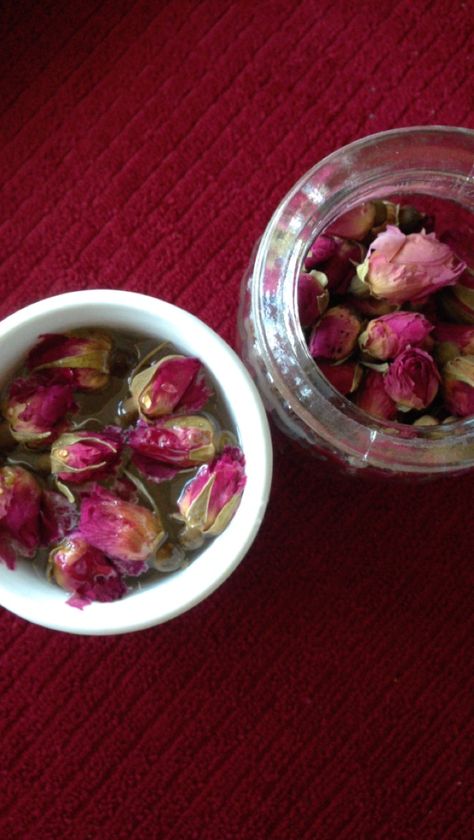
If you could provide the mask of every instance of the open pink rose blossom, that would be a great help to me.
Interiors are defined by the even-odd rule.
[[[422,410],[431,404],[438,391],[440,380],[440,376],[432,357],[425,351],[419,348],[406,347],[391,364],[385,376],[384,383],[386,392],[402,411],[413,409]]]
[[[434,233],[414,233],[406,235],[395,226],[389,225],[385,231],[379,234],[370,246],[367,257],[357,271],[360,283],[354,286],[354,292],[364,293],[364,289],[375,297],[397,304],[402,304],[408,301],[412,303],[425,300],[427,296],[444,287],[454,285],[465,269],[465,264],[456,256],[448,245],[439,241]]]
[[[433,326],[423,314],[415,312],[401,311],[384,315],[371,320],[364,331],[359,337],[359,345],[362,351],[379,360],[384,360],[395,358],[407,345],[414,346],[424,346]]]

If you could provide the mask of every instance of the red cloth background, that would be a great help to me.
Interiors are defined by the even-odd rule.
[[[0,780],[0,836],[19,839],[164,838],[168,840],[278,840],[472,838],[469,757],[472,744],[472,478],[403,486],[340,477],[278,441],[271,504],[257,541],[235,574],[207,601],[169,624],[128,636],[86,639],[47,631],[1,611]],[[138,290],[188,307],[233,343],[240,281],[254,244],[279,199],[305,170],[336,147],[369,133],[398,126],[435,123],[473,126],[471,73],[473,5],[445,0],[318,1],[132,0],[3,0],[1,7],[0,72],[1,141],[0,280],[2,316],[38,298],[67,290],[105,287]]]

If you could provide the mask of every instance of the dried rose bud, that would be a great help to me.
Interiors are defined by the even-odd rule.
[[[400,410],[408,410],[412,409],[421,410],[430,405],[438,391],[440,376],[436,366],[430,354],[419,348],[408,347],[399,354],[391,364],[385,376],[384,382],[387,393],[396,403]]]
[[[383,360],[394,358],[407,346],[423,346],[429,334],[433,329],[433,325],[420,313],[400,311],[376,318],[370,321],[359,337],[359,345],[362,351],[376,359]]]
[[[364,260],[366,253],[364,246],[357,242],[353,242],[340,238],[336,238],[336,253],[324,264],[323,269],[324,273],[327,278],[327,284],[330,292],[338,294],[345,294],[347,291],[356,272],[356,266]]]
[[[305,271],[310,271],[324,263],[336,253],[337,246],[335,241],[332,237],[322,234],[315,239],[307,253],[304,263]]]
[[[171,355],[165,357],[145,370],[141,371],[134,376],[131,383],[131,393],[140,414],[146,418],[154,418],[177,412],[183,413],[200,410],[213,393],[205,381],[203,367],[199,359],[177,355]]]
[[[370,297],[357,297],[354,295],[347,295],[344,302],[352,309],[363,316],[371,318],[385,315],[398,310],[399,307],[384,300],[378,300],[369,296]]]
[[[14,568],[16,555],[27,557],[33,557],[39,545],[40,540],[39,529],[39,519],[41,495],[41,489],[37,481],[31,473],[19,466],[6,466],[0,469],[0,558],[10,568]]]
[[[385,389],[384,381],[385,377],[382,373],[370,369],[365,376],[363,381],[356,393],[355,401],[357,406],[375,418],[386,420],[395,420],[397,413],[397,407],[394,401],[390,398]]]
[[[138,576],[147,569],[146,562],[164,540],[165,535],[159,515],[142,506],[125,501],[99,486],[95,486],[90,495],[84,499],[81,506],[79,528],[81,535],[93,546],[99,549],[112,559],[117,569],[124,574]]]
[[[407,301],[415,302],[426,299],[429,295],[443,287],[454,284],[465,268],[465,263],[461,262],[446,244],[438,241],[435,234],[418,233],[405,235],[396,226],[389,226],[371,244],[366,259],[357,269],[357,279],[351,286],[352,293],[363,296],[369,294],[396,304],[401,304]]]
[[[236,512],[246,483],[244,467],[245,459],[240,449],[236,447],[226,447],[223,451],[211,464],[202,466],[191,481],[186,484],[178,500],[179,517],[185,524],[185,533],[196,533],[203,536],[215,536],[221,534]]]
[[[107,602],[118,600],[127,592],[127,588],[121,576],[110,560],[98,549],[92,546],[78,533],[72,533],[50,552],[48,560],[49,570],[55,581],[60,587],[73,594],[73,598],[68,601],[71,605],[81,608],[94,601]]]
[[[46,546],[61,540],[76,527],[79,517],[79,513],[76,506],[66,499],[62,493],[49,490],[43,490],[41,499],[40,518],[41,545]]]
[[[160,480],[172,477],[180,469],[187,469],[209,461],[215,456],[215,432],[213,424],[205,417],[194,415],[185,416],[178,415],[158,420],[152,425],[142,420],[138,421],[136,427],[129,432],[128,443],[134,453],[133,463],[151,479]],[[162,471],[159,467],[157,472],[154,467],[158,465],[167,465],[175,469]]]
[[[51,472],[57,476],[62,481],[70,483],[80,483],[91,480],[102,478],[110,474],[119,462],[122,446],[122,433],[120,429],[113,427],[107,427],[102,432],[84,431],[78,431],[63,433],[52,446],[51,453]]]
[[[325,311],[329,302],[329,294],[326,288],[327,282],[325,275],[317,271],[312,271],[309,273],[303,273],[299,276],[297,293],[299,318],[303,329],[311,326]]]
[[[340,364],[331,364],[324,362],[319,362],[318,367],[334,388],[344,395],[354,392],[359,386],[362,376],[362,368],[358,363],[351,361]]]
[[[443,373],[443,387],[444,399],[446,407],[453,415],[464,417],[474,415],[474,355],[465,355],[453,359],[444,366]]]
[[[342,215],[334,222],[330,226],[327,231],[328,234],[359,241],[363,240],[373,227],[376,216],[376,205],[372,202],[365,202],[353,208],[349,211]]]
[[[80,390],[91,391],[100,390],[109,383],[111,350],[113,345],[110,337],[104,334],[92,332],[86,335],[64,334],[47,334],[40,337],[39,343],[31,350],[27,362],[29,369],[33,371],[48,369],[58,369],[72,371],[75,387]]]
[[[454,324],[438,322],[435,327],[433,335],[437,343],[436,350],[437,359],[442,364],[459,355],[470,355],[474,354],[474,326]]]
[[[2,407],[3,414],[10,426],[11,432],[16,441],[33,447],[48,446],[62,430],[66,414],[76,407],[73,398],[73,385],[62,381],[58,382],[43,373],[37,373],[26,379],[19,378],[13,381]]]
[[[351,354],[356,345],[361,326],[359,319],[351,310],[344,306],[336,306],[327,310],[318,323],[314,327],[309,340],[309,351],[313,358],[331,360],[335,361],[344,359]]]

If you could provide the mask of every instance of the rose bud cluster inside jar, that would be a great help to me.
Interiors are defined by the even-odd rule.
[[[298,314],[310,354],[334,388],[375,419],[396,423],[432,426],[474,416],[474,250],[471,242],[450,227],[437,230],[436,219],[413,206],[395,202],[374,200],[361,204],[339,218],[313,242],[306,255],[297,290]]]
[[[108,602],[124,597],[136,579],[149,579],[187,566],[206,541],[223,532],[237,509],[246,483],[244,458],[222,398],[199,359],[184,356],[167,342],[155,349],[149,339],[138,336],[80,330],[73,333],[40,336],[21,369],[16,372],[1,394],[0,455],[0,559],[13,570],[18,556],[36,564],[52,581],[71,594],[67,603],[82,608],[93,601]]]

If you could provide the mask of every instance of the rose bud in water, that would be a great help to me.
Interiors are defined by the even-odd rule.
[[[465,355],[453,359],[444,366],[443,373],[443,391],[446,408],[453,414],[462,417],[466,417],[474,414],[474,355]]]
[[[113,343],[109,336],[96,332],[91,332],[84,335],[66,334],[48,334],[41,336],[39,342],[30,352],[27,362],[29,369],[33,371],[50,369],[71,371],[76,389],[87,391],[100,390],[108,384],[110,376],[110,360]]]
[[[216,457],[212,463],[201,467],[193,478],[185,486],[178,500],[179,518],[186,524],[182,538],[185,543],[189,535],[206,536],[215,536],[222,533],[236,512],[246,483],[245,468],[245,461],[242,451],[237,447],[226,447],[221,454]]]
[[[356,345],[361,326],[359,319],[351,310],[343,306],[334,306],[327,310],[323,316],[313,329],[309,342],[309,353],[316,359],[323,359],[335,361],[344,359],[351,354]]]
[[[150,479],[159,480],[172,477],[180,469],[187,469],[212,460],[215,453],[215,433],[213,424],[206,417],[179,415],[160,419],[151,424],[139,420],[128,436],[128,442],[134,454],[132,459],[134,464]],[[161,470],[162,464],[174,469]]]
[[[413,346],[420,346],[424,345],[433,327],[430,321],[420,313],[401,311],[381,316],[370,321],[364,331],[359,337],[359,345],[362,351],[379,360],[394,358],[408,345]]]
[[[81,506],[79,528],[81,535],[93,546],[99,549],[112,559],[117,569],[124,574],[137,576],[146,570],[148,560],[164,540],[165,534],[159,515],[140,505],[125,501],[99,486],[95,486],[90,495],[84,498]]]
[[[440,377],[438,370],[431,356],[425,351],[420,348],[414,348],[408,347],[397,356],[390,366],[385,376],[385,389],[387,393],[396,403],[400,410],[408,410],[412,409],[421,410],[430,405],[438,392]]]
[[[66,415],[70,411],[76,408],[73,397],[73,385],[69,382],[57,381],[55,377],[52,379],[43,373],[37,373],[26,379],[18,378],[11,383],[7,396],[3,403],[2,410],[4,416],[9,424],[12,435],[18,443],[23,443],[32,448],[47,446],[55,439],[62,429]]]
[[[48,560],[49,572],[57,584],[74,596],[67,602],[80,608],[94,601],[107,602],[118,600],[127,592],[127,588],[121,576],[110,560],[104,555],[102,551],[92,546],[79,533],[72,533],[50,552]]]
[[[417,233],[406,235],[395,226],[389,225],[385,231],[379,234],[370,246],[366,259],[357,269],[357,277],[351,286],[352,293],[362,295],[372,294],[375,298],[381,298],[395,304],[402,304],[408,301],[412,303],[425,300],[427,296],[446,286],[454,285],[466,266],[452,251],[449,246],[439,241],[434,234]]]
[[[86,431],[78,431],[63,433],[54,443],[51,450],[51,472],[57,476],[62,481],[70,483],[79,483],[108,476],[118,464],[123,445],[121,429],[113,427],[106,427],[102,432]]]
[[[187,357],[180,355],[169,355],[134,376],[131,383],[130,390],[137,409],[142,416],[150,419],[178,412],[183,413],[200,410],[212,395],[212,391],[205,381],[203,366],[197,358]]]
[[[301,326],[305,328],[309,327],[323,314],[327,307],[329,300],[329,294],[326,288],[327,283],[327,279],[323,273],[316,271],[312,271],[309,273],[303,273],[299,275],[297,295],[298,310]]]
[[[385,389],[384,381],[385,377],[382,373],[370,369],[365,376],[361,386],[356,393],[355,401],[357,406],[374,417],[385,420],[395,420],[397,413],[397,407],[394,401],[390,398]]]
[[[37,481],[31,473],[19,466],[6,466],[0,469],[0,558],[10,568],[14,568],[16,555],[30,558],[35,554],[40,542],[39,527],[39,518],[41,498],[41,489]]]

